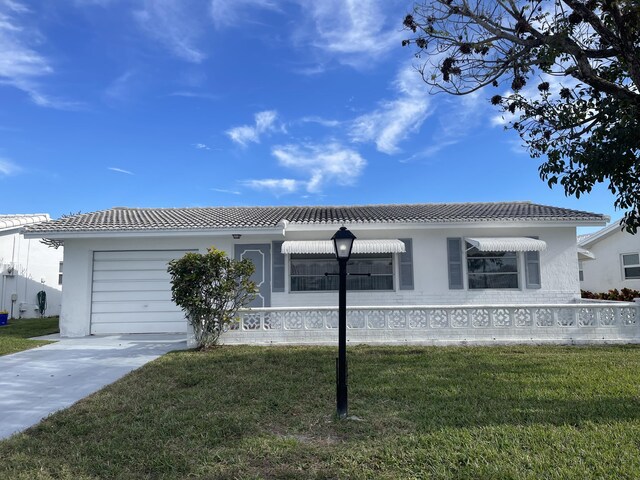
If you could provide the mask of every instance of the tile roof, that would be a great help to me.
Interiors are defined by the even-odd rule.
[[[118,207],[107,210],[75,215],[28,227],[26,232],[46,234],[84,232],[127,231],[161,231],[260,228],[276,228],[284,220],[297,225],[357,224],[370,223],[442,223],[512,221],[566,221],[592,223],[607,221],[606,215],[524,202],[497,202],[489,203],[398,204],[350,206],[303,206],[168,208],[128,208]]]
[[[40,222],[44,222],[50,220],[49,214],[0,214],[0,231],[11,230],[23,226]]]

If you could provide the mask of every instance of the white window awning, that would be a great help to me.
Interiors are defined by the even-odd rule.
[[[494,251],[495,252],[517,252],[542,251],[546,249],[547,245],[544,241],[526,237],[468,237],[464,239],[470,244],[482,252]]]
[[[351,254],[389,253],[405,253],[405,246],[402,241],[395,239],[375,239],[369,240],[355,239]],[[333,242],[330,240],[313,240],[309,241],[285,241],[282,245],[281,253],[286,254],[335,254]]]
[[[578,258],[580,260],[592,260],[596,258],[595,254],[588,250],[580,247],[577,248]]]

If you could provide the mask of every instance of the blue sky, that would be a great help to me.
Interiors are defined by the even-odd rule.
[[[613,208],[613,197],[603,186],[580,200],[565,197],[560,188],[550,189],[537,176],[538,161],[530,159],[513,132],[505,132],[499,114],[487,101],[502,87],[462,98],[430,93],[416,71],[411,49],[401,47],[403,18],[413,2],[381,0],[0,0],[0,213],[49,212],[53,217],[72,212],[85,212],[117,206],[154,207],[240,205],[411,203],[526,200],[620,216]]]

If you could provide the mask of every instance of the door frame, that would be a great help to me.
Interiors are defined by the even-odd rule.
[[[262,293],[258,292],[256,299],[259,297],[263,299],[263,305],[252,305],[255,307],[271,307],[271,243],[265,243],[263,244],[234,244],[234,258],[237,260],[242,260],[243,254],[248,251],[254,252],[258,252],[262,255],[263,261],[263,281],[257,286],[259,287],[266,282],[266,288],[264,288]]]

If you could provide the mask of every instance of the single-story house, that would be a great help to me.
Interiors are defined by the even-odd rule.
[[[252,319],[241,328],[292,328],[313,318],[328,329],[333,327],[333,309],[337,302],[337,277],[324,275],[338,269],[329,240],[340,226],[347,226],[357,237],[348,271],[370,275],[348,277],[348,304],[353,308],[378,306],[384,310],[420,305],[462,306],[463,310],[432,314],[422,323],[439,326],[473,325],[496,326],[508,322],[534,323],[536,318],[513,309],[465,311],[463,306],[569,304],[580,298],[575,227],[605,225],[609,219],[604,215],[526,202],[403,204],[397,205],[234,207],[188,208],[118,208],[76,215],[27,227],[25,234],[28,238],[46,238],[64,242],[65,286],[62,299],[61,330],[62,336],[83,336],[91,334],[185,332],[187,325],[182,312],[172,303],[166,263],[190,251],[205,252],[211,245],[237,258],[250,258],[255,264],[259,293],[252,307],[262,308],[260,320]],[[369,323],[402,324],[395,313],[388,313]],[[317,308],[319,313],[295,320],[295,309]],[[284,325],[276,322],[274,313],[288,309]],[[273,316],[263,312],[273,308]]]
[[[40,242],[38,238],[25,238],[21,230],[26,226],[51,220],[48,214],[1,214],[0,219],[0,311],[6,310],[12,318],[31,318],[40,316],[41,305],[38,301],[38,292],[45,292],[45,315],[60,315],[62,288],[63,248],[53,248]]]
[[[640,290],[640,233],[633,235],[623,229],[617,220],[610,225],[592,234],[579,237],[578,242],[579,273],[581,289],[593,292],[606,292],[612,289],[620,290],[624,288]]]

